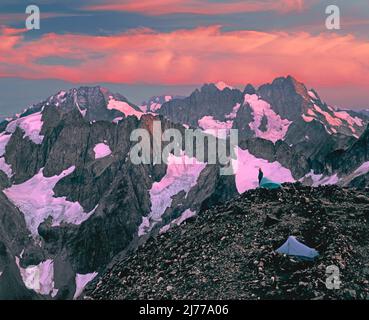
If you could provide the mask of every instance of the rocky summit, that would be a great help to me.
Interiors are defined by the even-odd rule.
[[[84,299],[267,299],[369,299],[369,288],[368,284],[369,266],[368,234],[369,230],[369,199],[367,191],[361,191],[333,186],[322,186],[314,188],[297,184],[283,184],[281,189],[272,190],[258,189],[249,191],[225,203],[204,211],[195,218],[188,219],[186,223],[163,234],[152,237],[145,244],[129,255],[123,255],[108,267],[101,277],[95,279],[86,289]],[[298,241],[318,251],[319,255],[313,260],[306,260],[275,252],[292,234]],[[327,272],[327,267],[334,265],[337,270],[336,286],[331,289],[326,288],[332,280]]]

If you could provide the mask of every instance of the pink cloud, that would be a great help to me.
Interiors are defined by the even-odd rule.
[[[189,30],[179,30],[163,33],[145,29],[134,30],[117,35],[103,36],[60,34],[47,34],[33,41],[24,41],[22,32],[17,32],[11,29],[0,30],[0,76],[40,79],[54,78],[79,83],[97,82],[167,84],[197,84],[222,80],[232,85],[243,85],[248,82],[260,84],[282,75],[291,74],[303,81],[316,86],[357,86],[369,88],[369,59],[369,42],[350,35],[341,35],[329,33],[314,36],[305,32],[291,33],[282,32],[224,31],[217,25]],[[63,59],[79,59],[80,65],[47,65],[38,63],[39,59],[46,58],[51,56]]]
[[[178,13],[183,13],[211,15],[227,14],[245,12],[274,11],[282,12],[301,11],[306,4],[304,0],[252,0],[244,1],[238,0],[234,1],[214,2],[207,0],[158,0],[154,1],[150,0],[130,0],[116,1],[112,0],[105,4],[89,6],[85,9],[96,11],[121,11],[134,12],[149,15],[158,15]]]

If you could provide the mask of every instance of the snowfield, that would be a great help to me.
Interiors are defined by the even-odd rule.
[[[92,272],[94,273],[84,274],[79,274],[77,273],[75,278],[76,288],[76,290],[73,299],[77,299],[83,291],[87,284],[95,278],[98,274],[97,272]]]
[[[114,110],[113,109],[117,110],[121,112],[127,117],[131,115],[136,116],[139,120],[143,114],[143,112],[135,110],[135,109],[126,102],[122,101],[115,100],[112,96],[110,96],[107,108],[110,110]]]
[[[147,217],[143,217],[142,223],[139,227],[138,235],[141,236],[150,231],[155,224],[161,221],[161,218],[167,208],[171,206],[172,201],[172,197],[182,191],[183,191],[187,194],[196,184],[199,177],[202,171],[206,166],[206,164],[198,161],[194,158],[187,157],[183,152],[181,156],[177,157],[172,154],[169,155],[166,175],[158,182],[153,183],[151,190],[149,190],[151,202],[151,211]]]
[[[295,182],[290,170],[284,167],[277,161],[271,163],[266,160],[258,158],[250,154],[248,150],[243,150],[238,147],[234,147],[236,148],[237,160],[232,159],[232,164],[235,174],[236,186],[239,193],[243,193],[248,190],[257,188],[259,186],[258,179],[258,168],[260,167],[264,173],[264,177],[265,177],[275,182],[281,183],[286,182]]]
[[[103,143],[100,143],[96,145],[93,150],[95,154],[95,159],[98,159],[103,158],[110,155],[112,153],[110,148],[107,144]]]
[[[44,136],[40,134],[43,124],[42,119],[42,112],[38,112],[33,114],[20,118],[14,120],[8,124],[6,128],[6,132],[10,133],[14,133],[18,126],[24,133],[24,138],[28,137],[32,141],[36,144],[41,144],[43,140]]]
[[[40,263],[40,264],[33,266],[29,266],[25,268],[22,268],[19,263],[19,259],[20,258],[16,257],[16,263],[20,272],[22,279],[24,283],[27,288],[33,290],[37,293],[43,295],[51,295],[54,297],[57,293],[58,289],[54,289],[54,275],[53,260],[50,259]]]
[[[231,120],[224,122],[217,120],[212,116],[205,116],[198,120],[198,124],[201,129],[203,129],[205,134],[213,135],[214,136],[221,139],[225,139],[233,125],[233,121]]]
[[[53,220],[52,226],[58,226],[63,222],[78,225],[89,218],[94,211],[85,214],[84,210],[78,202],[70,202],[64,197],[54,197],[53,189],[60,180],[70,174],[75,170],[74,165],[68,169],[64,171],[59,175],[51,177],[44,177],[42,169],[33,177],[25,182],[11,187],[3,191],[12,203],[19,208],[24,215],[27,227],[33,235],[38,235],[38,226],[50,216]]]
[[[269,103],[261,99],[255,94],[252,95],[246,94],[244,98],[244,103],[248,103],[252,110],[252,114],[255,120],[249,124],[250,129],[254,131],[256,136],[265,139],[272,141],[274,143],[278,140],[283,140],[286,134],[291,123],[288,119],[282,119],[279,115],[274,112]],[[266,117],[267,121],[266,127],[266,131],[260,130],[261,122],[263,117]]]

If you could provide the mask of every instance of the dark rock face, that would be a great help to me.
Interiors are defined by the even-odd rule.
[[[196,127],[198,126],[198,120],[205,116],[212,115],[216,120],[224,121],[226,115],[231,113],[235,105],[242,102],[242,92],[236,89],[232,89],[226,88],[221,91],[213,84],[206,84],[199,90],[194,91],[189,97],[182,99],[175,99],[163,104],[161,108],[157,112],[163,115],[175,123],[187,124]]]
[[[327,157],[327,161],[326,166],[333,172],[348,173],[360,166],[364,162],[369,161],[369,151],[368,147],[369,143],[369,127],[367,127],[365,131],[358,140],[353,143],[349,148],[340,148],[346,151],[340,152],[332,153]]]
[[[24,248],[27,248],[31,251],[42,253],[33,246],[30,240],[29,235],[22,213],[17,208],[12,205],[2,192],[0,192],[0,300],[27,299],[36,299],[39,297],[32,291],[27,289],[24,284],[19,273],[14,256],[17,255],[19,256]]]
[[[238,131],[239,140],[250,138],[254,136],[254,132],[251,129],[249,125],[254,119],[252,112],[252,110],[249,104],[242,104],[240,108],[237,113],[237,115],[233,122],[233,126],[232,129],[237,129]]]
[[[257,92],[263,100],[267,101],[273,108],[283,119],[298,120],[301,116],[309,107],[309,103],[310,99],[306,87],[290,76],[283,78],[283,77],[275,79],[271,84],[262,85]]]
[[[368,203],[361,200],[365,195],[353,190],[341,189],[335,186],[313,188],[287,184],[280,190],[267,190],[259,189],[248,192],[233,200],[207,210],[203,214],[181,226],[150,240],[129,257],[115,263],[93,282],[85,292],[85,298],[92,299],[354,299],[366,299],[369,292],[367,285],[367,269],[362,267],[367,260],[369,253],[366,238],[368,231]],[[314,261],[302,261],[295,257],[282,255],[275,252],[286,240],[291,235],[297,236],[298,240],[319,251],[319,255]],[[340,269],[341,290],[330,290],[325,287],[326,269],[328,265],[335,265]]]
[[[244,96],[245,94],[249,94],[251,95],[256,93],[256,90],[253,85],[249,84],[247,84],[243,92]]]
[[[6,150],[5,158],[7,163],[11,164],[13,172],[17,172],[13,177],[13,181],[16,183],[20,183],[26,181],[37,173],[43,164],[43,157],[42,150],[40,145],[35,144],[27,138],[25,139],[23,138],[24,132],[19,127],[12,135],[7,145]],[[20,149],[23,152],[19,152]]]

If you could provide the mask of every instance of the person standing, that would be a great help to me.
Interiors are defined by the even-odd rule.
[[[259,168],[258,178],[259,184],[259,186],[264,175],[262,170],[263,169]]]

